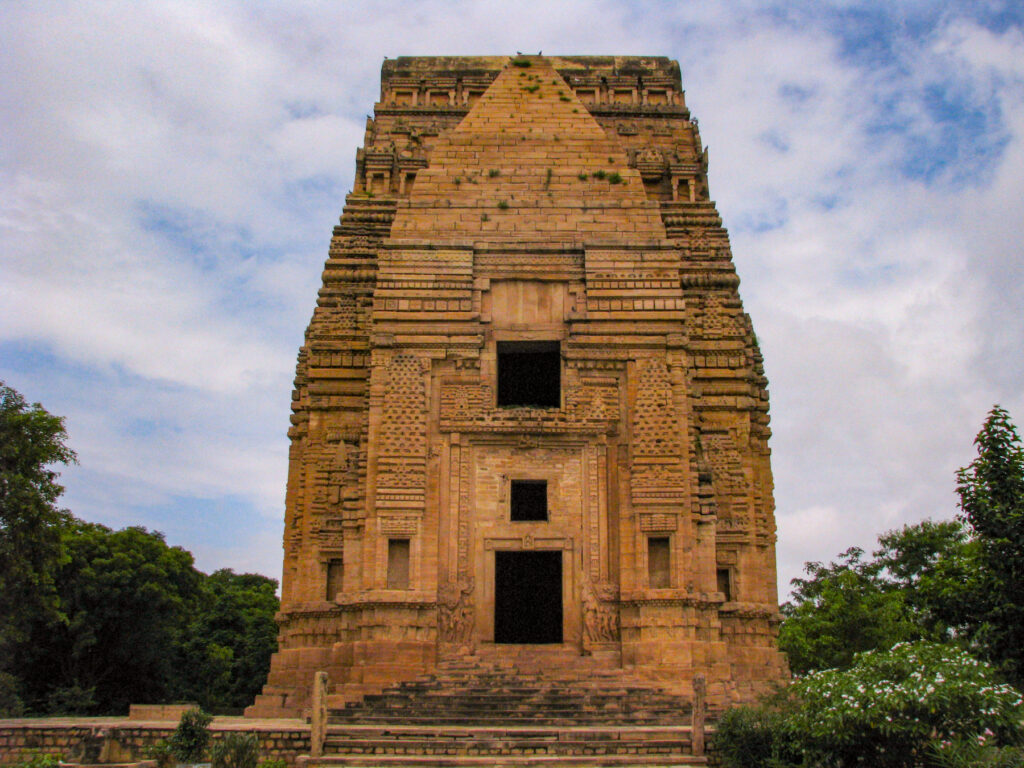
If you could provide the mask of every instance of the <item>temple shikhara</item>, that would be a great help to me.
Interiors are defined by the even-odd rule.
[[[778,615],[767,384],[755,335],[741,305],[728,236],[708,192],[708,152],[685,103],[678,63],[662,57],[537,57],[405,57],[384,61],[379,101],[356,155],[355,183],[333,235],[316,304],[298,359],[292,405],[279,647],[264,691],[247,713],[254,716],[295,716],[309,708],[314,673],[326,671],[331,705],[340,709],[419,680],[515,679],[556,680],[564,695],[600,683],[687,700],[700,673],[712,707],[747,700],[788,673],[776,645]]]

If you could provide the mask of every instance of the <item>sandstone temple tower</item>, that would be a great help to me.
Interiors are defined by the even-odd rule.
[[[294,715],[306,707],[314,671],[327,670],[336,702],[420,675],[454,659],[529,664],[569,677],[611,667],[685,696],[695,672],[705,673],[712,703],[743,699],[786,673],[776,646],[777,600],[767,392],[758,345],[741,305],[728,237],[707,190],[707,153],[684,101],[678,64],[662,57],[517,57],[401,58],[384,62],[380,96],[356,159],[356,181],[333,235],[317,302],[298,360],[292,408],[279,647],[265,688],[249,715]]]

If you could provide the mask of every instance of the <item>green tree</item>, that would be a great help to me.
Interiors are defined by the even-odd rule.
[[[808,579],[794,579],[792,599],[781,607],[785,620],[780,630],[779,646],[787,654],[792,670],[799,675],[814,670],[848,666],[856,653],[881,647],[890,647],[900,641],[921,637],[921,631],[910,618],[902,592],[887,589],[880,575],[881,567],[873,559],[865,562],[863,549],[851,548],[826,566],[814,561],[805,565]]]
[[[869,559],[860,548],[851,548],[827,566],[814,562],[805,564],[807,579],[794,579],[792,599],[781,607],[785,620],[780,630],[779,645],[789,656],[791,668],[800,675],[810,670],[848,667],[857,652],[890,648],[898,642],[923,639],[945,641],[965,638],[970,630],[970,614],[977,599],[977,546],[959,521],[923,522],[881,535],[878,548]]]
[[[939,641],[956,640],[968,642],[970,638],[971,616],[977,605],[981,588],[978,578],[980,546],[959,520],[934,522],[927,520],[881,535],[879,539],[880,548],[874,552],[876,564],[881,567],[882,587],[887,591],[897,591],[902,595],[910,620],[920,628],[920,637]]]
[[[991,410],[975,440],[978,455],[971,464],[959,471],[957,489],[964,519],[975,533],[980,544],[980,601],[969,618],[975,639],[989,659],[1000,665],[1008,676],[1019,684],[1024,682],[1024,447],[1007,411],[997,405]]]
[[[182,548],[167,545],[162,535],[136,526],[115,532],[102,525],[77,521],[65,527],[63,541],[67,556],[56,577],[64,620],[37,622],[26,656],[23,672],[25,688],[33,692],[33,707],[36,711],[84,714],[125,712],[131,702],[152,703],[170,699],[181,670],[173,663],[188,621],[199,599],[202,576],[193,566],[193,556]]]
[[[58,475],[53,466],[75,462],[75,454],[66,444],[67,437],[62,419],[49,413],[37,403],[29,405],[17,391],[0,382],[0,714],[18,709],[18,701],[15,689],[17,676],[16,650],[25,639],[33,620],[42,615],[56,617],[57,609],[54,574],[61,557],[60,530],[69,514],[56,506],[63,489],[57,482]]]
[[[280,606],[276,594],[277,581],[258,574],[236,574],[230,569],[220,569],[204,579],[201,598],[188,626],[181,649],[182,659],[179,697],[200,702],[205,709],[212,711],[235,710],[250,704],[259,692],[266,676],[271,656],[277,647],[277,629],[274,616]]]

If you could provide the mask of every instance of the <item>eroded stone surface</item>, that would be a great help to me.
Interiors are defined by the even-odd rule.
[[[775,645],[777,605],[767,391],[758,346],[740,302],[728,238],[708,193],[706,152],[683,99],[678,65],[662,57],[398,58],[383,67],[381,95],[357,158],[356,182],[332,239],[317,305],[299,355],[293,403],[279,646],[264,692],[247,713],[253,716],[295,715],[307,707],[314,671],[327,670],[336,705],[433,670],[439,661],[491,659],[585,680],[591,670],[622,668],[675,694],[689,695],[694,674],[706,675],[709,703],[743,699],[787,672]],[[560,611],[557,645],[495,644],[496,604],[529,561],[506,552],[542,552],[547,581],[530,587]],[[516,520],[515,499],[537,494],[514,483],[546,485],[546,519]],[[541,385],[533,395],[499,391],[499,369]]]

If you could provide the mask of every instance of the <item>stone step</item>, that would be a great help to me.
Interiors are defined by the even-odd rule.
[[[418,706],[442,708],[447,707],[469,707],[514,708],[527,706],[556,709],[619,708],[653,708],[684,712],[689,711],[689,707],[682,703],[655,697],[625,695],[614,697],[576,697],[557,694],[545,694],[517,697],[454,693],[445,692],[403,696],[395,694],[365,697],[360,704],[347,706],[342,709],[375,708],[388,708]]]
[[[628,738],[636,740],[648,738],[652,739],[675,738],[689,739],[691,729],[688,725],[676,726],[594,726],[578,727],[494,726],[442,727],[399,725],[388,726],[354,725],[332,725],[327,728],[327,736],[331,738],[363,738],[385,735],[394,738],[444,738],[458,740],[497,738],[509,737],[543,739],[578,739],[584,737],[595,739],[611,739]]]
[[[537,766],[572,766],[576,768],[626,768],[632,766],[643,766],[647,768],[672,768],[707,765],[707,758],[688,755],[629,755],[543,755],[479,756],[387,755],[326,755],[321,757],[299,756],[296,761],[298,768],[328,768],[332,766],[345,766],[349,768],[383,768],[387,766],[400,766],[404,768],[494,768],[510,766],[532,767]]]
[[[521,723],[526,724],[567,726],[580,725],[611,725],[615,724],[644,725],[666,725],[666,718],[657,716],[644,717],[640,716],[610,718],[606,717],[593,717],[589,718],[580,716],[562,717],[541,713],[537,714],[523,714],[517,717],[506,714],[492,716],[472,714],[446,716],[442,715],[413,715],[397,718],[390,716],[369,714],[356,718],[352,718],[351,722],[386,725],[401,723],[424,725],[454,725],[470,727],[479,724]],[[333,717],[328,721],[332,724],[343,724],[350,721]]]
[[[690,742],[676,739],[611,740],[585,739],[574,741],[502,738],[492,739],[474,739],[470,741],[456,741],[445,739],[402,739],[381,738],[373,739],[327,740],[324,749],[325,754],[467,754],[490,755],[558,754],[582,755],[591,754],[668,754],[687,753],[690,748]]]

